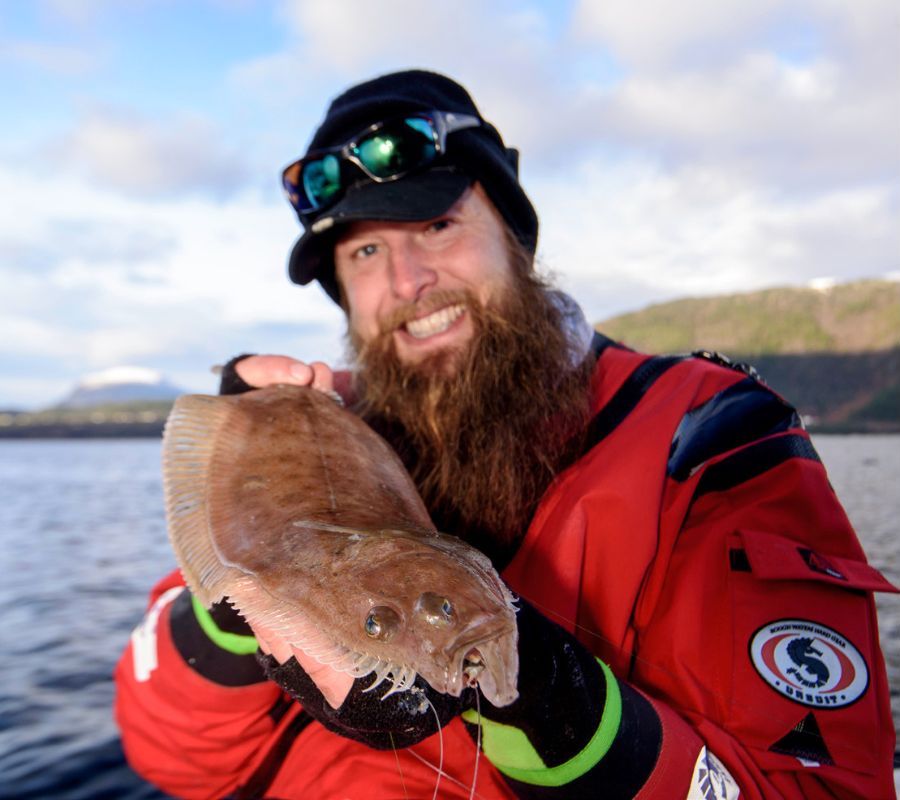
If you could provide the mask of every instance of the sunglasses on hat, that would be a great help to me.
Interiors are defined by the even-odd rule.
[[[371,125],[342,145],[316,151],[286,167],[282,176],[283,187],[292,206],[301,215],[324,209],[338,201],[349,186],[359,179],[346,165],[352,164],[373,182],[382,183],[396,180],[435,161],[446,150],[446,136],[456,131],[481,126],[481,119],[472,115],[438,111],[410,113]]]

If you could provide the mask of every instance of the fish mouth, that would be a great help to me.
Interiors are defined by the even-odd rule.
[[[478,679],[485,668],[485,664],[482,656],[478,648],[473,647],[464,657],[462,667],[463,681],[467,686],[471,688],[477,685]]]
[[[503,707],[517,700],[518,654],[518,633],[514,622],[513,625],[480,637],[475,641],[464,642],[457,647],[451,660],[444,692],[458,697],[465,688],[479,688],[487,700],[496,707]]]

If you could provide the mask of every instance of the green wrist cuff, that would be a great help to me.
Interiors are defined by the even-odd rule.
[[[565,785],[585,774],[600,762],[609,750],[619,730],[622,716],[622,698],[617,681],[608,666],[598,659],[606,680],[606,696],[600,725],[585,747],[571,759],[554,767],[547,767],[523,731],[512,726],[491,721],[471,710],[464,712],[461,717],[467,722],[482,725],[482,748],[485,755],[502,774],[517,781],[535,786],[552,787]]]
[[[258,648],[257,640],[253,636],[230,633],[223,631],[218,627],[208,611],[196,597],[192,596],[192,604],[195,616],[201,628],[209,639],[220,648],[235,655],[247,655],[255,653]]]

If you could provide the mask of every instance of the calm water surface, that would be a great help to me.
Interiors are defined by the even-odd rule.
[[[124,763],[111,713],[113,665],[141,611],[152,583],[175,565],[164,530],[159,463],[160,446],[156,440],[0,442],[0,676],[0,799],[133,800],[164,797],[135,777]],[[818,436],[815,441],[838,492],[858,530],[871,562],[900,585],[900,559],[897,546],[900,512],[900,437]],[[895,721],[900,719],[900,602],[895,595],[879,597],[881,633],[891,679]]]

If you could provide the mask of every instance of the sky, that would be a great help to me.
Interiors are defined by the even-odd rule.
[[[42,408],[57,402],[85,375],[124,365],[156,369],[187,391],[216,392],[212,367],[241,352],[278,353],[342,363],[344,317],[317,286],[302,288],[288,282],[285,262],[300,225],[281,193],[280,170],[303,153],[330,100],[351,84],[397,69],[420,67],[448,73],[469,88],[481,111],[521,153],[521,181],[541,216],[539,260],[593,321],[672,299],[821,281],[900,276],[900,12],[896,0],[460,0],[451,3],[356,0],[22,0],[0,6],[0,408]]]

